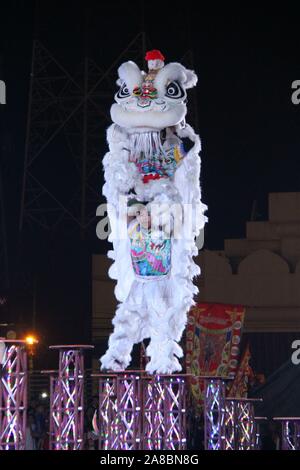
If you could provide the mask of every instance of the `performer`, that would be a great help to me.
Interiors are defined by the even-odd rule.
[[[200,139],[185,121],[187,90],[197,84],[197,77],[194,72],[177,63],[164,64],[165,58],[159,50],[148,51],[145,58],[150,69],[146,73],[130,60],[119,67],[118,91],[111,109],[112,124],[107,131],[109,150],[103,161],[105,176],[103,193],[107,199],[111,230],[109,239],[113,244],[113,249],[107,253],[114,262],[109,271],[110,278],[117,280],[115,294],[119,303],[113,322],[114,330],[109,339],[109,348],[101,360],[101,369],[117,371],[126,369],[130,365],[132,346],[147,338],[151,339],[146,351],[149,361],[145,369],[150,373],[171,373],[182,370],[178,359],[184,355],[179,343],[187,321],[187,313],[193,304],[197,289],[193,284],[193,278],[201,273],[193,258],[198,252],[195,240],[204,225],[206,206],[201,203],[200,184]],[[186,154],[182,141],[186,137],[194,144]],[[127,230],[123,230],[124,219],[127,223]]]

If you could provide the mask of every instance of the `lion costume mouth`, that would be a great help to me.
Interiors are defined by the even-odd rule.
[[[112,121],[120,126],[129,130],[132,132],[143,132],[143,129],[156,130],[161,130],[170,127],[175,126],[184,120],[187,111],[186,106],[183,102],[175,106],[170,106],[163,113],[160,107],[159,110],[152,109],[152,105],[150,108],[136,108],[136,110],[131,109],[129,110],[122,106],[116,103],[114,103],[111,108],[111,115]]]

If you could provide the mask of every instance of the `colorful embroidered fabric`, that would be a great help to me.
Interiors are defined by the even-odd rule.
[[[163,276],[167,275],[169,273],[171,265],[171,240],[163,237],[153,239],[151,236],[151,230],[145,229],[135,220],[130,224],[128,229],[131,245],[131,258],[134,271],[137,276],[147,278]]]
[[[145,156],[143,152],[141,153],[139,157],[135,163],[137,167],[139,172],[143,177],[143,182],[146,183],[150,180],[164,178],[168,178],[173,177],[177,167],[181,161],[184,156],[184,152],[183,145],[181,144],[179,145],[173,145],[166,150],[160,152],[152,155],[150,158]]]

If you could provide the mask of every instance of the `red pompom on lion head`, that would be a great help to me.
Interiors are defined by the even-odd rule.
[[[164,55],[158,50],[154,49],[152,50],[147,52],[145,56],[145,60],[147,61],[152,60],[159,60],[164,61],[165,59]]]

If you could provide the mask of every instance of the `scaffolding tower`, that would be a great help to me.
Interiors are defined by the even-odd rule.
[[[48,231],[54,231],[63,226],[64,231],[71,229],[81,233],[82,239],[95,221],[97,204],[101,201],[100,164],[100,150],[105,148],[105,131],[110,122],[109,111],[114,93],[118,67],[123,60],[131,59],[140,65],[144,64],[144,58],[147,45],[146,33],[139,32],[107,69],[103,70],[86,52],[83,62],[78,70],[71,74],[37,38],[33,44],[26,137],[25,156],[19,227],[20,232],[38,226]],[[191,96],[192,103],[189,120],[197,124],[197,109],[195,95]],[[193,61],[192,52],[188,51],[182,59],[186,66],[192,67]],[[66,192],[66,183],[70,189]]]
[[[66,69],[39,40],[34,40],[33,46],[27,124],[24,170],[19,227],[20,233],[34,226],[38,226],[48,231],[56,231],[63,223],[63,230],[69,229],[76,230],[83,236],[95,220],[96,209],[101,199],[99,154],[101,146],[105,145],[105,130],[110,123],[109,112],[110,106],[115,89],[116,70],[124,58],[131,58],[141,63],[146,46],[145,33],[139,33],[105,71],[86,55],[80,70],[73,74],[69,73]],[[69,185],[70,191],[66,191],[65,184]],[[59,174],[63,171],[64,175]]]

